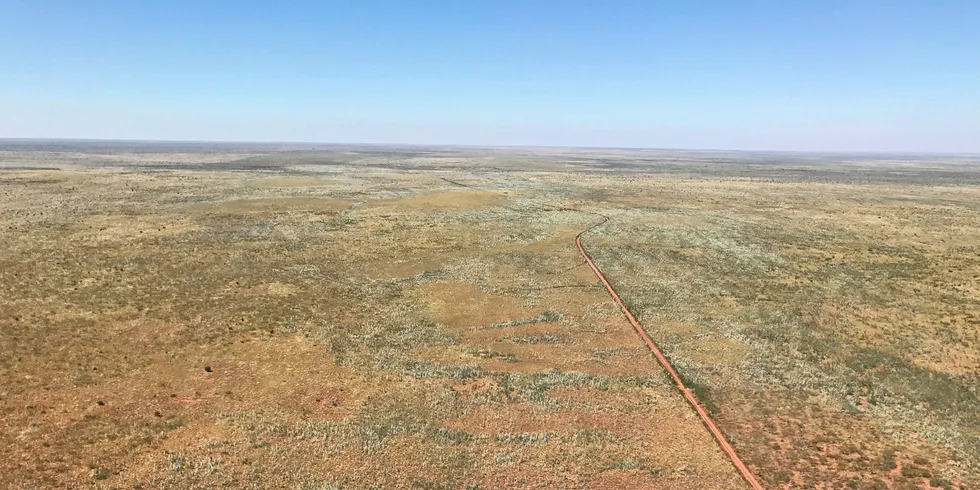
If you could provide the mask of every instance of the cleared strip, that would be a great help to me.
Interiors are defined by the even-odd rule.
[[[619,306],[631,324],[650,349],[662,367],[669,373],[677,388],[698,414],[703,422],[744,479],[754,490],[765,490],[751,471],[740,458],[712,418],[690,389],[685,385],[677,372],[658,346],[653,341],[642,326],[627,308],[622,300],[582,246],[581,239],[583,234],[607,222],[610,218],[601,214],[603,221],[594,225],[579,233],[576,237],[576,245],[589,266],[600,280],[614,300]]]

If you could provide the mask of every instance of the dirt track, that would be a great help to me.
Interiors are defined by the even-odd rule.
[[[760,490],[764,488],[740,458],[705,408],[697,399],[691,390],[686,386],[677,372],[658,346],[653,341],[642,326],[630,312],[614,289],[584,249],[581,240],[583,234],[609,221],[608,216],[600,215],[604,221],[595,224],[579,233],[576,237],[576,245],[585,260],[615,301],[640,336],[655,356],[662,367],[668,372],[678,389],[695,410],[710,432],[744,479],[753,489]]]

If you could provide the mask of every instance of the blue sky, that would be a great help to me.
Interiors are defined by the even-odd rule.
[[[980,152],[980,2],[967,0],[901,1],[510,1],[188,1],[0,1],[0,137],[531,145],[799,150],[918,151]]]

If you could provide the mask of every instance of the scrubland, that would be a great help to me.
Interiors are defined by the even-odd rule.
[[[90,487],[95,488],[744,488],[738,475],[580,257],[573,238],[606,215],[611,219],[582,237],[585,248],[718,421],[738,452],[768,488],[978,488],[980,466],[980,159],[962,157],[741,154],[612,150],[338,147],[67,145],[9,143],[0,147],[0,485],[12,488]]]

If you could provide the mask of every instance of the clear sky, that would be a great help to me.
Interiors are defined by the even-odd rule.
[[[591,1],[510,0],[326,1],[86,1],[0,0],[0,137],[590,146],[744,149],[980,152],[980,0]]]

